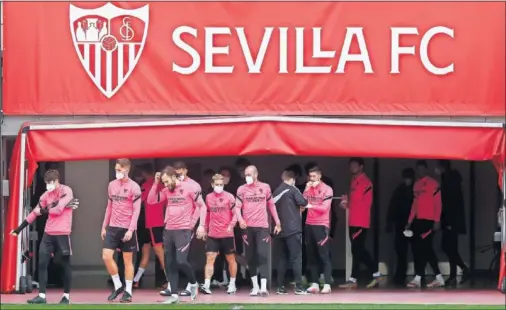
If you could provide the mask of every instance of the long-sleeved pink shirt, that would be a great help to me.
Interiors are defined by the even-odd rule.
[[[114,227],[124,228],[134,232],[137,228],[137,223],[141,207],[141,190],[139,185],[131,179],[125,181],[121,180],[114,180],[109,183],[108,192],[109,199],[102,228],[106,228],[107,226]]]
[[[419,179],[414,186],[414,198],[408,222],[412,223],[415,218],[429,220],[436,222],[440,222],[442,208],[440,187],[438,182],[429,176]]]
[[[365,173],[361,173],[352,179],[350,187],[349,202],[348,201],[349,217],[349,226],[354,227],[370,228],[371,209],[373,201],[373,188],[372,183]]]
[[[236,206],[235,211],[238,220],[244,219],[248,227],[269,228],[269,221],[267,211],[268,208],[277,226],[281,224],[280,223],[276,208],[272,196],[271,190],[268,184],[257,181],[249,185],[245,184],[238,188],[236,198]]]
[[[219,194],[214,192],[211,193],[206,196],[206,202],[208,214],[206,222],[206,226],[209,229],[208,236],[214,238],[221,238],[234,237],[234,233],[233,229],[237,222],[237,217],[234,212],[235,202],[235,197],[230,193],[225,191]]]
[[[317,186],[308,188],[304,191],[303,196],[309,201],[307,202],[313,207],[309,209],[307,211],[306,225],[319,225],[324,226],[328,228],[330,227],[330,216],[333,193],[333,189],[329,186],[322,182],[320,182]]]
[[[153,186],[154,182],[154,178],[149,178],[143,183],[141,187],[142,195],[142,202],[144,203],[145,211],[145,222],[146,228],[160,227],[164,227],[164,204],[162,203],[150,204],[147,202],[147,198],[150,191]],[[163,184],[159,183],[157,191],[160,192],[164,188]]]
[[[49,213],[44,232],[49,235],[70,235],[72,228],[72,208],[65,208],[73,198],[73,192],[71,188],[65,185],[61,184],[54,191],[46,191],[40,198],[38,206],[42,209],[47,208]],[[31,224],[38,215],[33,211],[27,216],[26,221]]]
[[[147,202],[151,204],[158,203],[162,203],[166,204],[165,219],[165,229],[170,230],[174,230],[193,229],[199,218],[203,226],[205,225],[207,210],[201,194],[200,187],[196,188],[194,184],[187,182],[181,182],[175,187],[174,191],[170,191],[167,187],[160,192],[157,191],[158,184],[154,183],[148,195]]]

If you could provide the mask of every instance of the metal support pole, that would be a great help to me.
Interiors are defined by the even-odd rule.
[[[26,132],[21,134],[20,145],[19,174],[18,213],[18,225],[20,225],[24,218],[24,199],[25,183],[25,179],[26,147],[26,140],[27,136]],[[22,255],[22,236],[17,237],[17,245],[16,268],[16,291],[18,291],[20,287],[19,278],[23,275],[23,264],[21,263]]]

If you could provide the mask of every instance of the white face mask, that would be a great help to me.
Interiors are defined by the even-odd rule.
[[[50,184],[46,184],[46,188],[48,192],[54,191],[56,189],[56,185],[53,183],[48,183]]]
[[[121,172],[116,172],[116,179],[119,180],[124,178],[125,176],[125,174]]]
[[[184,181],[185,177],[186,176],[182,175],[178,177],[179,181],[182,181],[180,182]]]
[[[216,192],[218,194],[222,193],[224,188],[223,186],[214,186],[214,192]]]
[[[245,179],[246,183],[249,185],[253,183],[254,182],[253,177],[249,176],[246,176]]]

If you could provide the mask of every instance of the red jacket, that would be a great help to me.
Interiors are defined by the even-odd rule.
[[[365,174],[364,172],[359,175],[354,177],[351,182],[348,206],[349,212],[349,226],[354,227],[370,228],[370,216],[373,199],[373,188],[372,184],[370,180]]]
[[[427,176],[420,179],[414,184],[414,199],[408,223],[412,223],[415,218],[418,219],[430,220],[436,222],[440,222],[442,204],[441,203],[441,193],[439,183],[431,177]]]

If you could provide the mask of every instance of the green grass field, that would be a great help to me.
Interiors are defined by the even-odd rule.
[[[186,303],[188,304],[168,305],[133,305],[117,304],[91,305],[78,304],[62,306],[53,304],[41,305],[25,305],[1,304],[1,310],[28,309],[69,309],[82,310],[89,309],[94,310],[105,309],[103,310],[116,309],[143,310],[168,309],[193,309],[200,310],[223,309],[264,309],[268,310],[273,309],[288,309],[292,310],[313,309],[373,309],[395,309],[416,310],[420,309],[439,310],[483,309],[499,309],[504,310],[505,306],[465,305],[408,305],[370,304],[250,304],[238,305],[239,307],[229,304],[196,304]]]

